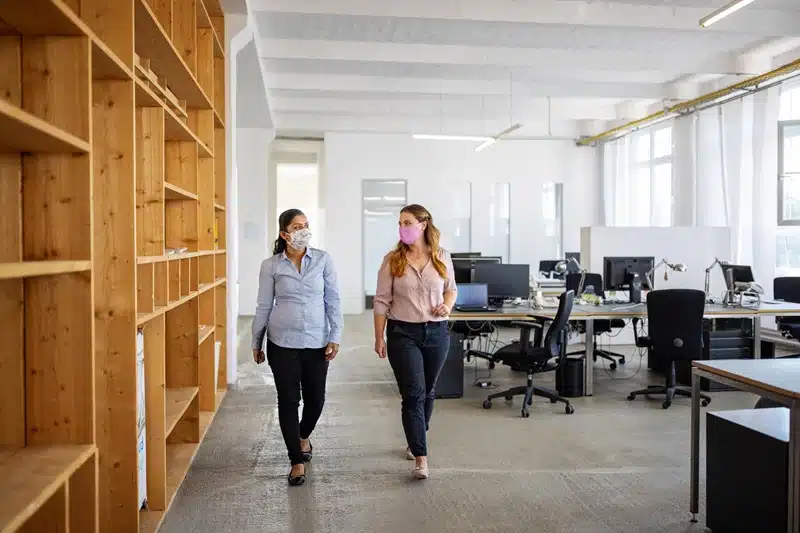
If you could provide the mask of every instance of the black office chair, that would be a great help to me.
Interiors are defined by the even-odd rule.
[[[699,290],[689,289],[664,289],[649,292],[647,296],[648,330],[649,348],[658,357],[668,363],[668,368],[665,385],[652,386],[632,392],[627,399],[631,401],[638,395],[664,394],[666,397],[662,404],[663,409],[669,408],[675,396],[692,397],[691,389],[676,387],[675,360],[695,360],[703,358],[703,317],[705,309],[705,293]],[[710,395],[700,394],[703,406],[707,406],[711,400]]]
[[[773,286],[773,292],[774,298],[794,303],[800,303],[800,277],[779,277],[774,279]],[[796,340],[800,341],[800,317],[780,316],[776,318],[777,328],[784,338]],[[785,357],[796,358],[800,358],[800,354],[795,354]]]
[[[533,385],[533,375],[557,370],[565,361],[567,340],[566,331],[573,304],[574,291],[566,291],[560,296],[559,307],[553,319],[534,322],[520,322],[512,323],[520,327],[520,341],[502,348],[493,355],[495,360],[516,369],[524,370],[527,375],[527,384],[489,395],[482,405],[486,410],[491,408],[493,399],[504,397],[508,401],[512,401],[514,396],[525,395],[521,413],[524,418],[529,417],[533,396],[548,398],[551,403],[565,403],[565,413],[570,414],[574,413],[574,408],[569,401],[553,390]],[[542,344],[542,330],[548,320],[550,324]],[[531,343],[530,334],[535,328],[534,342]]]
[[[472,349],[472,343],[476,340],[485,338],[494,333],[496,329],[493,322],[483,321],[455,321],[451,327],[451,331],[462,334],[467,342],[467,348],[464,355],[468,362],[473,357],[489,361],[489,368],[493,369],[495,365],[493,354]]]
[[[594,336],[596,337],[603,334],[610,333],[615,329],[620,329],[625,327],[625,321],[621,319],[602,319],[593,321],[594,327]],[[599,349],[595,347],[593,361],[596,361],[598,357],[605,359],[611,362],[610,369],[613,370],[617,367],[616,357],[620,364],[625,364],[626,360],[625,356],[621,354],[607,350]],[[595,294],[604,298],[606,297],[603,289],[603,279],[600,274],[590,273],[586,273],[583,286],[584,292],[587,287],[592,286]],[[566,290],[571,290],[577,292],[579,288],[581,275],[580,273],[569,273],[566,275],[565,286]],[[585,333],[585,323],[581,321],[575,324],[576,328],[579,333]],[[568,355],[576,355],[585,353],[586,351],[570,352]]]

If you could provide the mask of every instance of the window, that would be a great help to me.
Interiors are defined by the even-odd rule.
[[[800,269],[800,85],[782,90],[779,117],[778,164],[778,226],[776,234],[776,265],[780,275],[796,275]]]
[[[367,308],[371,308],[372,298],[374,296],[377,283],[377,274],[384,256],[398,243],[398,220],[400,211],[406,204],[407,197],[406,186],[406,181],[372,180],[363,180],[363,251],[364,285]]]
[[[492,184],[491,195],[489,202],[489,248],[486,255],[502,257],[504,263],[509,262],[510,248],[510,183]]]
[[[646,130],[606,143],[602,151],[603,163],[604,196],[606,224],[616,226],[670,226],[672,222],[673,198],[672,156],[673,150],[672,127],[660,125],[656,128]]]
[[[543,185],[542,196],[542,211],[544,223],[544,228],[545,244],[542,251],[542,257],[555,258],[563,257],[563,220],[562,216],[563,204],[562,195],[563,185],[560,183],[547,183]]]

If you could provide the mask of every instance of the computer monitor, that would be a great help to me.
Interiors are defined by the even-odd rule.
[[[481,263],[474,266],[473,283],[484,283],[488,285],[489,299],[498,300],[509,298],[528,298],[530,294],[530,266],[526,264],[497,264]]]
[[[729,287],[734,283],[751,283],[755,281],[751,266],[747,265],[725,265],[722,267],[726,282]]]
[[[470,265],[460,265],[454,261],[454,274],[455,280],[457,284],[468,284],[472,282],[473,272],[473,267]]]
[[[451,253],[451,258],[455,259],[460,258],[470,258],[481,257],[483,253],[479,252],[458,252],[456,253]]]
[[[654,288],[648,286],[646,275],[654,267],[655,263],[654,257],[604,257],[604,272],[603,274],[606,290],[628,290],[633,274],[637,274],[642,283],[642,288],[651,290]]]
[[[466,284],[457,284],[457,298],[455,303],[456,307],[484,307],[488,306],[488,285],[484,283],[466,283]]]

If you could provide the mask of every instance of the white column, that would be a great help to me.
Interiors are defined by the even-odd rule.
[[[676,119],[673,128],[673,183],[674,187],[673,200],[673,226],[695,226],[695,198],[696,182],[695,169],[696,165],[695,152],[695,126],[696,118],[694,114]]]

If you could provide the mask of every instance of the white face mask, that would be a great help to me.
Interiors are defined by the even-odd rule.
[[[288,245],[294,249],[299,251],[305,249],[308,245],[311,239],[312,235],[309,229],[305,228],[303,229],[297,230],[289,234],[291,240],[287,241]]]

